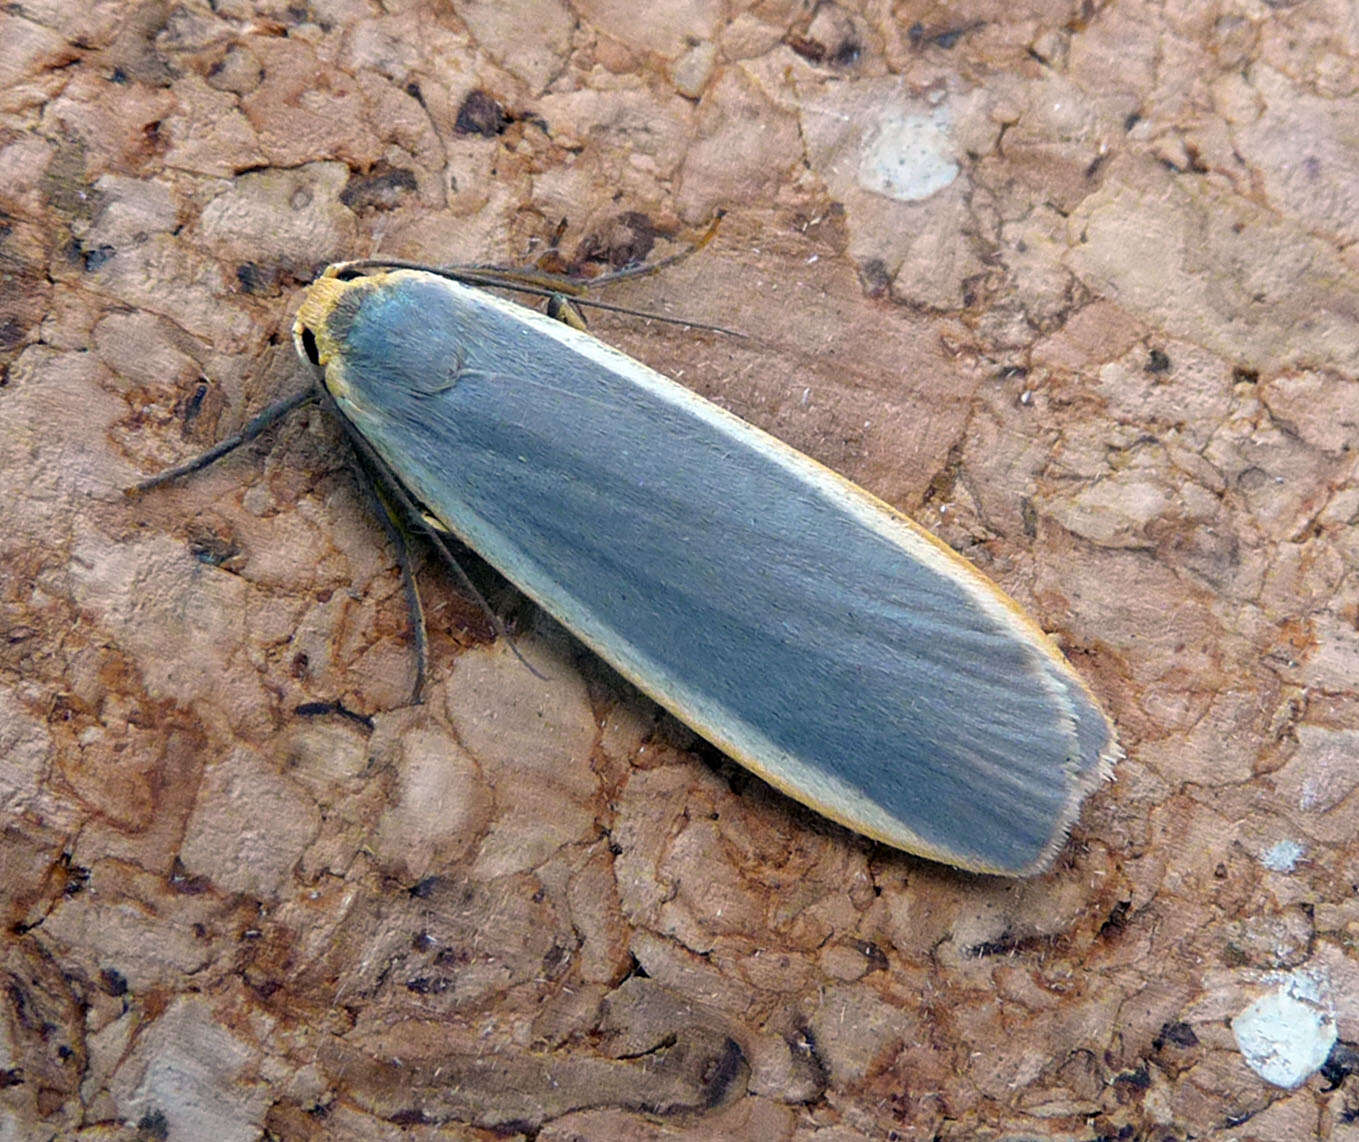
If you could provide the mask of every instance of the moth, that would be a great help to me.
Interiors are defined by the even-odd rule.
[[[1048,636],[994,583],[922,527],[843,477],[591,335],[578,321],[559,319],[488,292],[478,273],[411,268],[399,263],[353,262],[331,265],[308,287],[293,328],[297,352],[313,371],[316,386],[265,411],[237,438],[147,484],[199,467],[314,396],[338,413],[393,513],[463,542],[643,692],[766,782],[827,817],[888,845],[968,870],[1022,877],[1045,869],[1061,846],[1085,796],[1107,775],[1119,753],[1111,720]]]

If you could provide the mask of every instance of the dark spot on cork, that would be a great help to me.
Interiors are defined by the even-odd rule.
[[[475,90],[467,95],[459,109],[455,123],[455,131],[460,134],[478,134],[489,138],[502,134],[511,121],[505,113],[502,105],[485,91]]]
[[[339,196],[342,203],[353,210],[391,210],[399,206],[407,195],[417,190],[417,181],[413,172],[405,168],[391,168],[364,175],[353,175]]]

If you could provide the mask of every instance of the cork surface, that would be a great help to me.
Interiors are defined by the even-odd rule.
[[[26,1],[0,12],[0,664],[1,1137],[192,1139],[1188,1139],[1359,1139],[1359,429],[1359,30],[1346,0],[883,3],[549,0],[297,4]],[[524,668],[433,560],[421,578],[432,635],[432,688],[423,707],[408,704],[415,667],[395,557],[350,470],[340,432],[313,408],[197,478],[129,502],[119,489],[228,435],[267,402],[305,383],[288,337],[301,286],[327,261],[371,255],[600,270],[678,248],[727,211],[708,247],[662,274],[610,288],[605,300],[742,330],[745,340],[608,314],[590,317],[594,332],[904,509],[990,575],[1052,633],[1113,715],[1129,756],[1090,801],[1054,869],[1029,882],[970,876],[884,849],[824,822],[725,761],[474,563],[470,565],[541,678]]]

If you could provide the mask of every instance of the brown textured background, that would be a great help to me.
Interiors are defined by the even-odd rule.
[[[1359,16],[1347,0],[1006,1],[558,0],[291,3],[23,0],[0,13],[0,546],[0,873],[6,924],[0,1021],[0,1133],[7,1138],[570,1138],[1358,1139],[1359,949],[1359,485],[1358,481]],[[406,707],[413,666],[394,560],[348,472],[336,429],[312,411],[194,481],[125,503],[119,488],[224,436],[264,402],[304,382],[287,337],[299,287],[327,260],[370,254],[526,263],[550,249],[600,266],[698,233],[720,207],[730,212],[711,247],[668,273],[614,290],[608,299],[745,329],[751,342],[600,316],[595,331],[908,510],[997,579],[1055,634],[1114,714],[1129,754],[1050,874],[1025,884],[969,877],[871,845],[817,819],[727,764],[504,590],[495,594],[547,681],[520,668],[436,567],[422,578],[434,638],[431,700]],[[1229,1023],[1286,971],[1305,973],[1341,1038],[1330,1067],[1290,1092],[1247,1066]],[[907,116],[934,124],[955,171],[927,198],[887,198],[864,157]],[[371,719],[297,715],[300,703],[337,701]]]

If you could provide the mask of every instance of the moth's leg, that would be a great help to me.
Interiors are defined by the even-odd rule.
[[[566,279],[576,285],[581,292],[623,280],[652,275],[682,262],[708,245],[715,235],[726,212],[719,209],[707,229],[699,238],[680,250],[656,261],[630,264],[604,274],[588,278],[571,277]]]
[[[274,403],[252,418],[239,433],[222,441],[196,458],[158,473],[124,490],[126,495],[134,496],[172,480],[201,470],[257,437],[270,426],[295,409],[316,398],[316,390],[308,388]]]
[[[741,338],[744,334],[723,326],[613,305],[585,296],[589,291],[623,280],[652,275],[685,260],[705,247],[714,236],[725,212],[719,211],[706,231],[696,240],[675,253],[656,261],[636,264],[590,278],[555,273],[539,269],[518,269],[491,266],[442,268],[437,272],[472,284],[496,286],[547,297],[547,314],[576,329],[587,332],[587,325],[581,311],[584,306]]]
[[[428,642],[426,618],[412,564],[411,536],[405,522],[404,513],[388,490],[391,478],[387,472],[374,472],[368,457],[358,451],[360,482],[396,554],[414,639],[416,660],[416,677],[412,693],[412,705],[423,704],[423,693],[428,674]]]
[[[325,400],[342,424],[355,450],[372,473],[379,475],[382,494],[389,497],[392,513],[425,534],[441,558],[454,574],[467,596],[476,602],[486,616],[498,638],[503,638],[513,654],[530,673],[543,681],[546,677],[524,658],[502,620],[486,600],[448,547],[444,537],[450,534],[441,523],[432,519],[413,499],[373,447],[343,414],[328,393]]]

